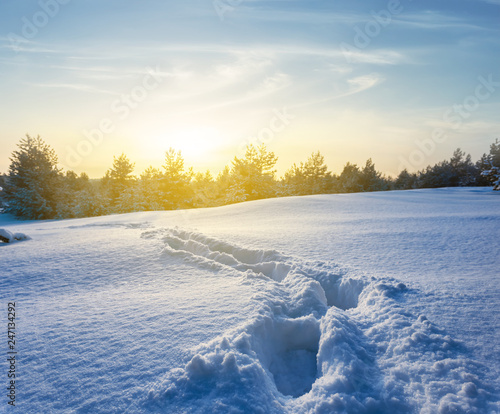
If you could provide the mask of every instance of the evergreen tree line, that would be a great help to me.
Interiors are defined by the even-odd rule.
[[[214,178],[209,171],[202,173],[186,168],[181,153],[171,149],[166,152],[164,164],[159,168],[149,167],[138,176],[133,175],[134,165],[125,154],[115,157],[112,166],[101,180],[91,180],[85,172],[79,175],[72,171],[63,172],[57,166],[57,157],[53,149],[39,137],[34,138],[28,135],[18,143],[18,149],[12,153],[8,174],[0,176],[0,202],[2,210],[22,219],[44,219],[86,217],[127,212],[209,207],[273,197],[319,194],[465,186],[491,186],[500,189],[500,143],[497,139],[490,147],[490,151],[474,164],[470,156],[457,148],[452,157],[415,173],[404,170],[395,178],[386,177],[376,170],[374,163],[369,158],[362,167],[348,162],[339,176],[329,171],[320,152],[315,152],[304,162],[295,164],[278,180],[275,168],[277,157],[263,145],[258,147],[249,144],[243,157],[237,157]]]

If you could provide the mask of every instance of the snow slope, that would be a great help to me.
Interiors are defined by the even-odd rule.
[[[45,222],[13,222],[2,216],[0,226],[12,233],[23,231],[31,240],[0,245],[2,303],[17,301],[19,366],[17,405],[20,413],[75,413],[215,413],[499,413],[499,312],[500,297],[499,274],[500,196],[488,189],[442,189],[342,195],[328,195],[265,200],[218,208],[187,211],[137,213],[88,219]]]

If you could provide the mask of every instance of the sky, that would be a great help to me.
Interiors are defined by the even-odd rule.
[[[265,145],[278,156],[278,175],[282,174],[294,163],[304,162],[313,151],[321,151],[330,170],[339,174],[346,162],[362,165],[371,157],[378,170],[395,177],[404,167],[413,172],[450,157],[458,146],[477,160],[500,135],[500,0],[455,0],[443,1],[391,0],[387,1],[259,0],[187,0],[181,1],[55,0],[26,1],[4,0],[0,4],[0,172],[8,172],[10,155],[22,137],[40,135],[57,153],[61,168],[99,178],[112,166],[113,157],[125,153],[134,163],[137,176],[150,165],[160,168],[169,147],[180,150],[188,166],[216,174],[236,156],[243,157],[246,144]]]

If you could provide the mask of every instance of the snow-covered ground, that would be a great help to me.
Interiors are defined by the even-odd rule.
[[[26,413],[499,413],[500,359],[499,344],[500,270],[500,195],[488,189],[441,189],[374,193],[310,196],[257,201],[218,208],[186,211],[137,213],[86,219],[43,222],[17,222],[0,215],[0,226],[12,234],[22,232],[32,239],[0,244],[0,289],[2,308],[10,301],[16,301],[18,366],[16,412]],[[11,412],[3,396],[0,412]],[[4,374],[9,369],[2,357]]]

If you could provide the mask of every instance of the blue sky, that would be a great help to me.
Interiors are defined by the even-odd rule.
[[[394,175],[404,167],[417,170],[451,156],[454,149],[460,147],[477,159],[500,134],[500,1],[459,0],[449,1],[353,1],[249,0],[134,1],[58,0],[24,1],[6,0],[0,4],[0,172],[7,172],[10,155],[23,135],[40,135],[57,151],[62,167],[100,177],[111,165],[113,156],[125,152],[136,164],[137,175],[149,165],[161,166],[164,152],[171,146],[182,151],[187,164],[216,173],[236,155],[241,155],[246,143],[264,143],[279,156],[279,172],[307,158],[312,151],[321,150],[331,170],[338,173],[347,161],[362,164],[371,157],[379,170]]]

